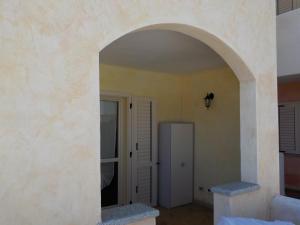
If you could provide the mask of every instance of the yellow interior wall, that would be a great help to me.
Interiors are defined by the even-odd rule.
[[[191,74],[182,78],[183,112],[185,119],[195,122],[195,187],[194,191],[195,199],[211,204],[213,201],[212,195],[208,190],[213,186],[228,182],[240,180],[240,126],[239,103],[239,82],[231,69],[227,68],[216,69],[204,71],[197,73]],[[215,96],[210,108],[206,109],[203,99],[208,92],[213,92]]]
[[[106,65],[100,64],[100,85],[101,90],[119,92],[135,96],[146,96],[156,98],[157,106],[157,121],[191,121],[195,123],[195,164],[194,195],[196,200],[212,204],[212,194],[207,190],[212,186],[232,181],[236,181],[240,179],[240,158],[239,103],[239,82],[231,69],[227,68],[214,69],[186,75],[178,75],[154,72],[110,65]],[[215,98],[210,109],[205,108],[203,99],[208,92],[214,92]]]
[[[127,68],[118,66],[107,65],[101,64],[100,69],[100,79],[101,91],[112,91],[119,92],[135,96],[146,96],[155,98],[157,103],[157,117],[158,121],[173,120],[178,120],[182,119],[181,98],[181,90],[180,77],[169,74],[163,73],[152,72],[143,70],[139,70],[131,68]]]

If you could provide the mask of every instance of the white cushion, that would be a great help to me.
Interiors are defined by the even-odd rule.
[[[296,225],[300,225],[300,200],[283,196],[279,195],[273,198],[271,205],[271,219],[274,220],[279,220],[290,221],[294,223]]]
[[[294,225],[293,223],[282,221],[272,221],[272,222],[260,220],[249,218],[230,217],[229,217],[223,217],[218,224],[219,225]]]

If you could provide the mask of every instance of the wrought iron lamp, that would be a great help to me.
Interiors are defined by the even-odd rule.
[[[210,92],[211,93],[207,93],[206,97],[204,98],[205,104],[205,106],[208,110],[210,108],[212,101],[214,98],[214,93]]]

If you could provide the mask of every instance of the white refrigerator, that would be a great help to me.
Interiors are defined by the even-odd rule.
[[[193,174],[194,144],[194,127],[193,123],[160,123],[159,130],[159,164],[158,168],[159,172],[159,190],[158,195],[159,205],[163,207],[170,208],[191,203],[193,200]]]

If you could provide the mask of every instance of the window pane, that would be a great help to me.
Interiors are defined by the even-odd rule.
[[[100,117],[101,125],[101,159],[116,158],[118,157],[118,102],[114,101],[101,101],[101,119]]]
[[[101,206],[103,207],[107,206],[116,205],[118,204],[118,162],[113,162],[111,163],[102,163],[101,166]]]

